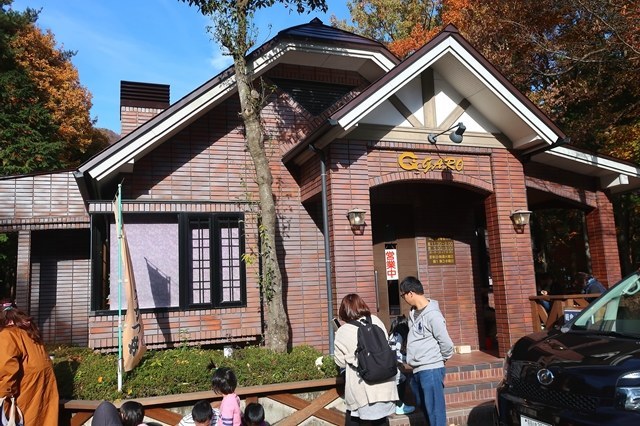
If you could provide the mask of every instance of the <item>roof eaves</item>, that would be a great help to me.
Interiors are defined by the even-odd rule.
[[[231,94],[235,91],[235,77],[233,73],[233,67],[230,67],[187,95],[153,118],[148,121],[120,140],[81,165],[78,170],[82,173],[90,175],[94,179],[101,180],[112,174],[123,163],[131,162],[135,157],[155,143],[173,135],[191,120],[207,110],[212,105]]]
[[[634,163],[613,158],[609,156],[601,155],[591,152],[573,147],[565,146],[561,146],[545,152],[546,154],[579,162],[593,167],[599,169],[605,169],[612,172],[621,173],[640,178],[640,167]]]
[[[117,142],[88,160],[78,168],[78,172],[98,180],[104,179],[117,171],[122,164],[129,163],[138,155],[181,129],[189,119],[203,112],[215,102],[235,92],[235,83],[234,67],[230,66],[226,69],[185,96],[165,110],[127,135]],[[275,37],[252,51],[247,58],[253,73],[257,75],[262,73],[287,52],[293,50],[303,50],[315,53],[336,53],[335,47],[339,46],[345,55],[365,56],[382,69],[389,70],[398,63],[398,58],[392,54],[380,43],[358,36],[352,37],[356,42],[352,40],[333,40],[323,37],[317,38],[312,35],[298,36],[284,29]],[[224,83],[224,90],[217,95],[202,102],[202,98]],[[345,31],[322,25],[326,28],[345,34],[352,34]],[[303,24],[292,28],[298,29],[311,24]],[[195,105],[199,100],[201,104]]]

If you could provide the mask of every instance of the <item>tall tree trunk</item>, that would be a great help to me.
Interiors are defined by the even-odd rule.
[[[227,49],[234,60],[236,83],[240,100],[241,115],[245,128],[246,145],[254,163],[259,194],[260,222],[259,226],[261,270],[261,289],[266,309],[266,344],[270,349],[283,352],[287,350],[289,345],[289,330],[287,313],[284,308],[282,275],[278,261],[276,249],[276,231],[277,221],[275,201],[272,186],[273,180],[270,167],[269,157],[265,149],[265,138],[260,115],[262,99],[252,89],[252,77],[247,70],[246,55],[255,42],[255,37],[250,37],[254,29],[251,20],[257,10],[270,7],[277,3],[281,3],[291,10],[300,13],[317,9],[327,12],[326,0],[272,0],[266,1],[244,0],[180,0],[191,5],[197,6],[202,14],[213,19],[214,25],[207,28],[214,39]]]
[[[266,347],[279,352],[287,351],[289,333],[287,316],[283,302],[283,293],[282,276],[277,257],[276,246],[276,231],[277,221],[275,201],[272,189],[273,178],[271,172],[269,161],[264,144],[264,130],[261,123],[257,97],[253,97],[250,77],[247,72],[246,60],[243,55],[234,57],[234,62],[241,109],[241,114],[245,127],[245,136],[248,149],[254,163],[259,193],[260,219],[260,254],[262,261],[262,271],[261,287],[264,301],[266,305]]]

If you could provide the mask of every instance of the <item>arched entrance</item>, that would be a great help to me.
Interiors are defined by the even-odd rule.
[[[389,183],[371,188],[370,193],[371,200],[373,248],[379,315],[387,324],[396,316],[408,313],[409,307],[400,298],[398,284],[405,277],[411,275],[418,276],[423,283],[427,296],[438,301],[448,323],[449,332],[456,345],[465,345],[475,349],[484,348],[487,344],[487,336],[495,331],[495,324],[491,317],[489,303],[491,291],[486,242],[486,223],[484,201],[488,193],[475,187],[432,180],[414,180]]]

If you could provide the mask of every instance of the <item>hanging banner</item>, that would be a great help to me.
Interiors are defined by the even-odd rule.
[[[144,342],[144,329],[140,314],[138,299],[132,263],[121,213],[120,208],[120,202],[114,203],[114,210],[116,221],[116,229],[120,231],[118,236],[119,240],[120,253],[120,257],[119,261],[122,262],[122,282],[124,285],[127,302],[127,307],[123,327],[123,362],[125,371],[131,371],[139,362],[146,351],[146,346]]]
[[[399,279],[397,263],[397,250],[394,248],[385,249],[385,261],[386,277],[387,281],[392,280],[397,280]]]

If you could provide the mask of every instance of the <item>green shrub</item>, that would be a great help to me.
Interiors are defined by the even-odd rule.
[[[136,398],[211,390],[210,380],[212,372],[207,369],[210,363],[231,368],[235,371],[240,386],[260,385],[335,377],[339,371],[330,357],[324,356],[322,366],[316,367],[315,362],[323,354],[309,346],[297,346],[290,353],[279,354],[262,347],[248,347],[234,350],[232,358],[224,358],[222,350],[183,347],[168,350],[148,351],[134,370],[123,375],[123,393],[117,392],[117,354],[95,354],[90,348],[60,347],[50,348],[50,353],[54,355],[54,367],[61,399],[110,400],[126,398]]]

